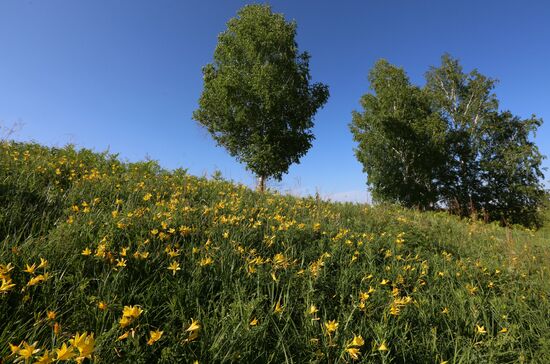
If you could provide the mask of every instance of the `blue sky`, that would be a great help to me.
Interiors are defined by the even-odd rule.
[[[197,176],[219,170],[227,178],[253,186],[253,175],[230,157],[191,117],[202,89],[201,67],[211,61],[218,35],[241,6],[252,2],[223,0],[147,1],[88,0],[0,0],[0,124],[24,123],[14,138],[58,146],[70,143],[100,151],[108,149],[125,160],[136,161],[150,156],[166,168],[184,167]],[[439,64],[440,57],[445,51],[459,58],[466,71],[476,68],[482,73],[500,80],[496,90],[502,108],[524,117],[535,114],[548,122],[539,129],[536,141],[543,153],[550,156],[550,3],[543,1],[444,1],[440,0],[366,1],[287,1],[271,1],[272,9],[298,22],[298,46],[311,54],[310,66],[313,79],[330,85],[331,98],[315,118],[315,143],[301,163],[292,166],[281,182],[270,182],[272,188],[298,194],[319,193],[336,200],[366,201],[366,177],[353,153],[354,144],[348,128],[352,110],[359,109],[359,99],[368,89],[367,73],[377,59],[382,58],[405,68],[413,82],[421,85],[428,66]]]

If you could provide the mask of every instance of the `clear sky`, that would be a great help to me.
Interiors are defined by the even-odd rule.
[[[167,168],[184,167],[196,175],[209,175],[217,169],[227,178],[253,186],[254,177],[212,141],[208,133],[190,118],[202,90],[201,67],[211,61],[218,35],[240,7],[251,2],[227,0],[148,0],[0,0],[0,124],[9,125],[19,121],[24,125],[14,137],[19,140],[33,140],[47,145],[60,146],[70,143],[100,151],[108,149],[125,160],[136,161],[148,156]],[[548,122],[539,129],[536,141],[544,155],[550,155],[550,5],[547,1],[488,0],[464,1],[423,0],[358,1],[324,1],[289,0],[270,2],[274,11],[298,22],[298,47],[311,53],[310,67],[313,80],[329,84],[331,97],[315,118],[315,143],[300,164],[292,166],[281,182],[272,182],[270,187],[298,194],[316,193],[337,200],[366,201],[366,177],[353,153],[354,144],[348,127],[352,110],[359,109],[359,98],[369,89],[367,73],[377,59],[384,58],[406,70],[414,83],[422,84],[427,67],[438,64],[444,51],[459,58],[466,71],[476,68],[482,73],[501,80],[496,89],[502,108],[524,117],[536,114]]]

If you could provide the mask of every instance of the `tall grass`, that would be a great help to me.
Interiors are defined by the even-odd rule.
[[[49,350],[56,359],[63,344],[76,354],[75,333],[94,333],[94,355],[81,360],[102,363],[205,363],[228,362],[258,363],[351,362],[399,363],[481,363],[550,362],[550,285],[548,281],[550,257],[547,233],[462,220],[444,213],[421,213],[395,207],[334,203],[308,198],[301,199],[272,193],[258,194],[245,187],[218,178],[210,180],[188,175],[185,170],[165,171],[153,162],[121,163],[115,156],[67,147],[59,149],[4,141],[0,146],[0,260],[2,277],[16,285],[0,293],[0,355],[8,363],[26,354],[8,344],[36,343],[35,360]],[[127,325],[121,323],[124,307],[137,305],[144,311]],[[163,331],[160,339],[147,345],[153,331]],[[39,265],[41,258],[47,260],[47,267],[28,269],[33,264]],[[200,329],[189,329],[192,322],[198,323]],[[46,279],[32,285],[40,274]],[[15,267],[7,273],[6,264]]]

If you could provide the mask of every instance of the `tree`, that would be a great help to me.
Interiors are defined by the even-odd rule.
[[[422,209],[433,208],[438,200],[438,180],[444,160],[445,124],[430,110],[430,103],[425,92],[411,84],[403,69],[395,67],[384,60],[379,60],[369,74],[369,82],[374,94],[365,94],[361,100],[364,113],[353,112],[353,119],[350,127],[358,146],[355,151],[357,157],[364,167],[373,198],[378,201],[396,202],[408,207],[418,207]]]
[[[476,69],[466,74],[457,60],[446,54],[442,58],[440,68],[432,67],[426,75],[426,89],[432,102],[432,108],[446,124],[447,139],[446,143],[447,155],[444,171],[441,198],[444,204],[463,216],[482,211],[490,220],[500,220],[503,224],[516,223],[527,225],[536,225],[540,223],[539,210],[543,201],[544,191],[541,181],[544,177],[541,168],[542,156],[531,138],[543,121],[533,116],[524,120],[516,116],[509,111],[499,111],[499,102],[493,91],[497,81],[480,74]]]
[[[498,114],[498,101],[495,95],[491,93],[496,81],[486,77],[474,70],[468,74],[464,73],[458,61],[446,54],[442,56],[440,68],[432,67],[426,74],[426,82],[425,89],[431,101],[433,111],[438,114],[446,126],[446,147],[447,157],[441,178],[443,182],[441,193],[446,205],[457,213],[464,216],[480,210],[482,206],[482,185],[480,161],[480,144],[486,124]]]
[[[362,97],[363,113],[354,112],[350,127],[358,144],[356,154],[368,175],[368,183],[374,197],[424,209],[446,208],[462,216],[481,212],[490,220],[500,220],[503,224],[516,223],[535,225],[540,223],[539,211],[544,199],[541,165],[543,157],[531,138],[543,121],[533,116],[525,120],[515,116],[509,111],[499,111],[499,101],[493,92],[496,82],[474,70],[465,74],[457,59],[444,55],[440,66],[431,68],[426,74],[426,85],[422,88],[411,85],[404,71],[384,61],[379,61],[371,72],[369,78],[374,93]]]
[[[266,180],[271,177],[280,180],[292,163],[299,163],[299,159],[308,151],[314,138],[312,131],[314,114],[327,101],[329,94],[327,85],[319,83],[310,84],[309,58],[308,52],[299,53],[296,41],[296,22],[287,22],[282,14],[273,13],[267,5],[247,5],[240,10],[237,17],[229,20],[226,31],[219,35],[213,62],[203,67],[204,87],[199,103],[199,107],[193,114],[193,118],[206,128],[218,144],[224,147],[258,177],[258,187],[263,192]]]
[[[508,111],[497,114],[488,120],[481,143],[480,160],[483,202],[482,209],[489,212],[494,220],[499,220],[505,223],[517,223],[528,226],[530,225],[541,226],[544,218],[542,210],[547,200],[547,196],[541,182],[544,176],[540,168],[543,157],[536,146],[531,140],[531,136],[542,123],[542,119],[538,119],[534,116],[525,120],[513,115]]]

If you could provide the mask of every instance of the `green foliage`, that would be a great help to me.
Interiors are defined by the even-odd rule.
[[[493,92],[495,81],[474,70],[466,74],[457,60],[444,54],[440,68],[432,67],[426,75],[426,85],[422,88],[411,85],[404,71],[383,60],[379,61],[371,71],[369,77],[373,94],[366,94],[361,101],[364,113],[354,112],[350,127],[358,144],[356,154],[368,175],[368,183],[375,198],[382,201],[398,202],[405,206],[432,209],[444,207],[462,216],[481,213],[486,218],[508,224],[518,223],[528,226],[541,225],[540,209],[544,196],[541,167],[542,156],[531,138],[543,121],[534,117],[522,119],[507,111],[499,111],[498,100]]]
[[[354,112],[351,129],[358,144],[356,155],[368,176],[368,181],[375,199],[400,203],[408,207],[416,206],[426,208],[435,206],[438,198],[437,184],[434,183],[441,173],[439,168],[445,160],[444,152],[445,126],[439,118],[435,117],[430,107],[430,101],[425,92],[419,88],[412,85],[402,69],[392,66],[385,59],[377,62],[369,75],[369,80],[375,95],[367,94],[362,97],[361,104],[365,113]]]
[[[543,226],[537,232],[540,236],[546,238],[549,242],[550,240],[550,192],[547,192],[545,197],[545,201],[543,206],[541,209],[542,222]]]
[[[539,226],[543,224],[544,217],[540,212],[545,205],[546,195],[541,182],[544,177],[540,167],[543,158],[536,145],[532,142],[530,137],[541,124],[543,120],[532,117],[528,119],[521,119],[507,111],[499,114],[485,124],[482,138],[480,156],[480,168],[484,183],[482,190],[484,204],[482,208],[490,213],[494,219],[528,226],[533,225]]]
[[[328,86],[318,83],[310,84],[309,61],[310,56],[305,52],[299,54],[296,42],[296,23],[286,22],[282,14],[274,14],[267,5],[247,5],[240,10],[237,17],[228,21],[227,30],[219,35],[213,63],[203,67],[204,89],[199,101],[199,108],[192,116],[209,131],[218,144],[224,146],[230,154],[245,164],[253,173],[264,179],[270,177],[279,179],[287,172],[290,165],[298,162],[311,146],[312,139],[313,115],[328,99]]]
[[[41,350],[30,363],[47,350],[58,349],[78,332],[95,333],[94,363],[218,363],[222,362],[267,363],[439,363],[550,362],[549,238],[521,228],[507,229],[474,221],[468,222],[442,212],[420,212],[387,205],[375,206],[331,203],[312,198],[302,199],[270,193],[260,194],[217,178],[209,180],[188,175],[185,170],[164,171],[154,162],[123,164],[111,156],[73,148],[51,149],[34,144],[0,143],[0,269],[11,263],[13,270],[0,272],[16,285],[0,292],[0,358],[8,364],[16,359],[8,344],[35,343]],[[118,324],[125,305],[139,305],[144,312],[126,328]],[[347,351],[355,334],[365,340],[354,362]],[[192,319],[199,321],[198,337],[190,341],[188,329]],[[24,271],[25,267],[39,262],[42,257],[49,263],[32,274]],[[161,339],[149,346],[150,330],[163,330]],[[325,324],[334,319],[338,324],[337,330],[328,336]],[[28,282],[40,273],[49,278],[32,286]],[[176,261],[182,268],[174,274],[167,268]],[[47,319],[46,311],[56,311],[56,319]],[[383,342],[389,351],[378,351]],[[98,307],[99,301],[107,304],[103,310]],[[61,326],[56,335],[54,320]],[[310,314],[312,304],[319,312]],[[91,255],[81,254],[88,247]]]

